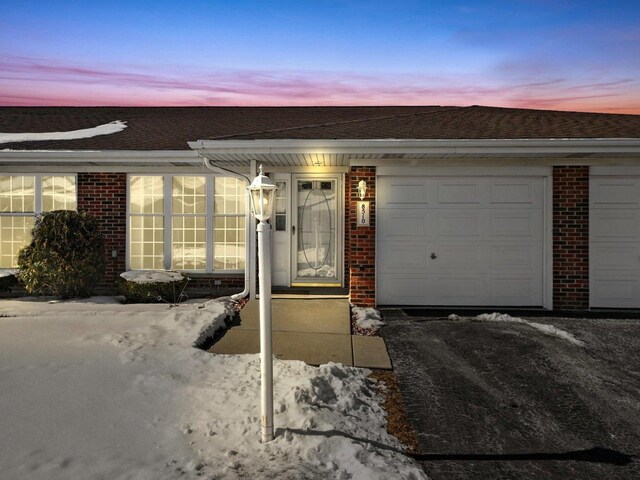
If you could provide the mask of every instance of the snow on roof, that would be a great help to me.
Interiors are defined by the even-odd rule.
[[[127,127],[126,122],[120,120],[116,120],[106,124],[99,125],[95,127],[77,130],[52,132],[26,133],[0,133],[0,143],[8,143],[32,141],[59,140],[68,140],[85,138],[89,138],[102,135],[108,135],[120,132]]]

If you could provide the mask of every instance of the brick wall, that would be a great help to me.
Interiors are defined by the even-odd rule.
[[[553,171],[553,301],[554,309],[588,309],[589,305],[589,166],[554,166]]]
[[[346,276],[349,280],[350,302],[358,306],[374,306],[376,300],[375,293],[375,232],[376,218],[375,214],[376,172],[375,167],[352,167],[347,179],[345,187],[347,198],[345,203],[347,212],[345,252]],[[359,200],[358,187],[359,180],[366,180],[367,188],[365,200],[370,202],[370,227],[358,227],[356,209]]]
[[[78,210],[86,210],[99,220],[101,230],[105,238],[105,256],[107,267],[104,282],[97,286],[98,293],[116,293],[118,276],[126,270],[126,187],[127,177],[126,173],[79,173],[77,189],[78,201]],[[215,296],[227,295],[240,292],[244,287],[244,275],[235,274],[228,277],[210,277],[194,276],[187,286],[187,293],[193,296]],[[114,249],[118,252],[116,257],[111,256]],[[219,280],[222,284],[214,285]]]
[[[79,173],[77,186],[78,210],[86,210],[99,220],[101,230],[105,238],[105,255],[107,267],[105,279],[98,287],[101,292],[108,293],[115,292],[117,276],[125,270],[126,240],[126,183],[127,175],[123,173]],[[117,250],[117,257],[112,257],[112,250]]]

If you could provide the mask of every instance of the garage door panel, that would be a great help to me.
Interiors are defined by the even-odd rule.
[[[543,203],[544,183],[542,177],[441,177],[403,178],[399,183],[397,178],[381,177],[378,181],[378,206],[378,303],[383,304],[445,305],[542,305],[543,219]],[[402,197],[390,190],[403,188],[412,184],[423,186],[428,203],[409,205],[399,208],[399,204],[389,202]]]
[[[380,219],[384,224],[388,226],[388,231],[385,237],[385,241],[392,241],[397,240],[406,242],[408,237],[415,237],[422,239],[429,234],[427,224],[428,222],[426,213],[418,211],[380,211]]]
[[[599,207],[619,208],[620,206],[635,207],[640,207],[640,185],[637,179],[631,178],[627,179],[619,178],[612,179],[602,178],[595,178],[591,184],[591,197],[592,205]]]
[[[428,204],[428,191],[427,180],[413,177],[390,177],[382,179],[378,187],[378,203],[379,207],[401,207],[407,205],[413,205]]]
[[[623,177],[615,176],[593,176],[590,180],[590,270],[591,274],[590,303],[592,307],[613,308],[640,308],[640,177],[634,176]]]
[[[597,210],[592,213],[592,220],[593,224],[591,241],[595,242],[608,241],[636,241],[640,236],[640,210],[636,212],[625,210],[621,211],[611,210]]]
[[[515,237],[530,237],[538,233],[542,227],[542,217],[540,212],[532,211],[505,211],[507,212],[500,211],[498,212],[490,212],[489,221],[490,235],[493,237],[500,237],[504,236]]]
[[[462,236],[467,237],[480,237],[480,214],[476,212],[462,213],[448,213],[443,211],[436,214],[437,228],[437,236],[442,237],[454,236],[458,237]]]
[[[530,277],[493,278],[486,280],[490,290],[490,297],[494,299],[495,305],[516,306],[531,306],[538,305],[538,300],[533,294],[536,289]]]
[[[617,275],[625,273],[634,273],[638,270],[637,262],[640,262],[640,246],[634,244],[628,245],[617,245],[605,244],[607,245],[595,246],[592,249],[592,261],[595,277],[602,275],[610,274]]]
[[[529,246],[493,245],[489,247],[489,269],[492,271],[530,271],[540,266],[534,264],[534,258],[539,258],[539,253],[533,248]]]
[[[416,305],[425,304],[425,298],[430,304],[429,297],[430,290],[429,285],[430,279],[419,276],[414,276],[403,274],[392,274],[387,276],[387,281],[378,285],[378,302],[385,304],[393,304]]]
[[[480,279],[476,277],[462,276],[434,276],[433,291],[437,304],[442,305],[478,305],[482,303],[482,300],[485,295],[485,287]]]
[[[640,293],[638,286],[638,282],[634,279],[621,280],[609,279],[610,280],[603,279],[594,286],[593,293],[601,305],[598,306],[613,308],[637,308],[638,302],[638,297]]]
[[[447,245],[433,248],[436,259],[429,257],[430,262],[427,266],[430,272],[454,272],[458,271],[467,272],[479,272],[483,270],[483,258],[481,245]]]
[[[467,179],[458,180],[451,179],[440,182],[437,186],[437,194],[436,203],[439,205],[482,204],[482,187],[479,180]]]
[[[427,267],[430,260],[428,247],[422,245],[412,246],[389,244],[381,246],[385,254],[381,256],[378,267],[381,273],[419,273],[424,272]]]
[[[531,179],[511,180],[502,179],[489,181],[490,203],[493,205],[507,205],[514,204],[521,207],[527,205],[538,206],[542,198],[542,184]]]

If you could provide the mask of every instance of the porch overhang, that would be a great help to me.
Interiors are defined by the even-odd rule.
[[[202,157],[207,158],[217,166],[238,172],[248,172],[252,162],[263,164],[267,170],[323,169],[346,170],[351,166],[376,165],[409,165],[432,164],[446,165],[523,163],[540,165],[569,164],[595,165],[600,164],[637,164],[640,160],[640,138],[566,138],[559,139],[326,139],[202,140],[188,142],[189,149],[179,150],[0,150],[0,166],[10,170],[40,167],[99,171],[128,171],[138,169],[161,168],[165,171],[202,168]]]
[[[487,140],[443,139],[430,139],[328,140],[200,140],[188,143],[191,148],[221,167],[248,167],[253,160],[269,167],[348,167],[354,165],[379,165],[391,161],[395,163],[418,163],[422,160],[428,162],[440,160],[451,161],[458,159],[492,160],[499,159],[545,159],[551,162],[561,159],[577,160],[610,158],[640,159],[640,139],[603,139],[491,139]]]

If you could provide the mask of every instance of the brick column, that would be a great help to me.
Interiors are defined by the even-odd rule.
[[[375,306],[376,299],[375,284],[375,267],[376,263],[375,246],[375,233],[376,217],[375,213],[376,167],[352,167],[345,183],[346,195],[346,228],[345,263],[349,281],[350,300],[352,304],[359,306]],[[357,216],[356,211],[357,203],[360,199],[358,193],[358,184],[360,180],[366,180],[367,188],[365,200],[370,202],[370,227],[357,227]]]
[[[92,215],[98,219],[101,230],[105,238],[105,256],[107,268],[104,282],[97,286],[103,293],[110,293],[115,292],[117,279],[120,273],[125,272],[126,237],[126,173],[79,173],[77,184],[78,210],[88,211]],[[117,257],[112,257],[112,250],[117,250]]]
[[[589,309],[589,166],[554,166],[553,171],[553,309]]]

